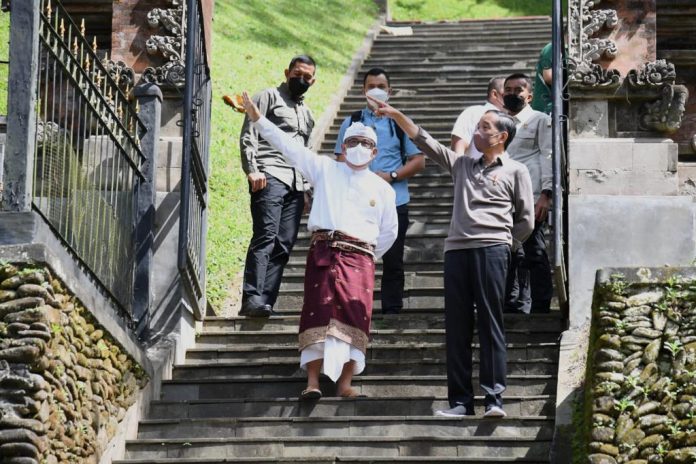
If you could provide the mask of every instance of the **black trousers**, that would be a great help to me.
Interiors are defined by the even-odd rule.
[[[545,232],[545,222],[536,222],[535,227],[530,237],[524,242],[523,247],[513,253],[507,284],[505,310],[509,312],[538,313],[548,313],[550,309],[550,304],[553,294],[553,286],[550,265],[546,249]]]
[[[448,397],[450,406],[454,407],[459,404],[473,407],[474,393],[472,382],[474,319],[475,307],[480,347],[480,385],[486,396],[485,403],[502,406],[501,395],[506,387],[507,359],[503,312],[507,271],[510,260],[510,246],[501,244],[482,248],[446,251],[444,269]]]
[[[381,300],[383,313],[399,313],[403,306],[404,280],[404,247],[407,229],[409,224],[408,209],[408,205],[397,206],[398,226],[398,232],[397,237],[393,245],[382,257],[383,265],[383,273],[381,285]]]
[[[304,193],[293,189],[277,179],[267,174],[267,186],[259,191],[250,193],[251,197],[250,206],[253,224],[253,233],[246,257],[243,287],[243,302],[255,305],[269,304],[273,307],[278,296],[282,275],[297,237],[304,204]]]

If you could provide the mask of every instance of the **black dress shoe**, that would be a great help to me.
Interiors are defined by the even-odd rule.
[[[274,313],[271,306],[267,304],[256,304],[249,302],[245,302],[240,309],[239,316],[248,317],[268,317]]]
[[[265,305],[260,305],[253,308],[249,311],[248,316],[251,317],[263,318],[267,318],[274,314],[275,314],[271,306],[267,304],[263,304]]]

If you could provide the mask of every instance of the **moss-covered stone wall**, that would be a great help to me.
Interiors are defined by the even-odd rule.
[[[19,464],[96,463],[117,429],[127,410],[136,400],[139,390],[147,381],[145,373],[104,330],[99,327],[87,309],[54,278],[46,266],[14,264],[0,264],[0,455],[4,464]]]
[[[599,279],[595,294],[585,396],[586,440],[589,444],[588,462],[594,464],[677,464],[696,463],[696,273],[691,269],[666,269],[657,270],[643,269],[624,272],[616,270]]]

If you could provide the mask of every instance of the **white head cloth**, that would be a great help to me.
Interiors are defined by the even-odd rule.
[[[347,140],[348,138],[355,137],[363,137],[372,140],[376,145],[377,141],[377,136],[374,130],[370,127],[365,125],[360,122],[355,122],[347,128],[344,134],[343,141]]]

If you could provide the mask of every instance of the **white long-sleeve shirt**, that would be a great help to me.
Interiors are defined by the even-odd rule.
[[[285,156],[290,164],[297,168],[301,173],[314,187],[314,198],[308,222],[309,232],[323,229],[339,231],[371,244],[375,246],[375,255],[378,259],[391,247],[397,237],[398,225],[394,189],[380,177],[367,169],[357,171],[352,169],[346,164],[318,155],[290,138],[287,134],[278,128],[265,117],[261,117],[254,125],[262,137]]]

